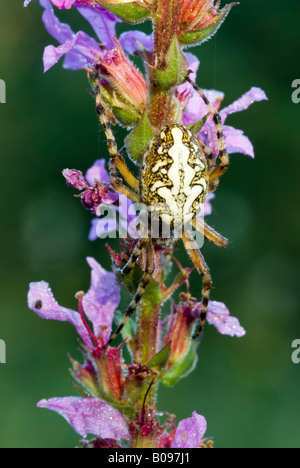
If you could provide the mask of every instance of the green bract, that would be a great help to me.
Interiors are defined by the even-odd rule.
[[[189,350],[181,362],[180,362],[164,374],[162,378],[162,383],[166,386],[171,387],[175,385],[179,380],[189,375],[193,371],[196,366],[198,359],[196,349],[197,351],[197,343],[193,342],[191,345]]]
[[[174,35],[169,49],[165,57],[165,69],[157,69],[155,72],[155,78],[156,82],[161,88],[166,89],[170,89],[174,87],[183,83],[187,74],[187,68],[188,66],[186,57],[183,53],[177,38],[176,35]]]
[[[138,23],[142,22],[151,17],[151,12],[147,9],[140,6],[135,2],[133,2],[122,4],[112,4],[102,1],[98,1],[98,3],[106,8],[113,13],[118,17],[124,21],[131,24]]]
[[[136,162],[141,163],[144,155],[148,147],[150,142],[154,135],[154,132],[149,120],[146,112],[144,112],[138,124],[127,137],[125,141],[128,153],[132,159]]]

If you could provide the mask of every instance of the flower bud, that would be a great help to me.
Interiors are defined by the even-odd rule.
[[[182,0],[182,4],[180,13],[178,38],[182,45],[190,45],[199,44],[207,40],[218,30],[233,6],[237,5],[239,3],[232,3],[227,5],[221,10],[219,10],[220,0],[214,5],[214,0]]]
[[[104,94],[109,105],[123,110],[124,114],[134,111],[141,116],[147,106],[148,97],[147,84],[144,77],[126,56],[122,52],[119,42],[115,39],[117,46],[116,48],[105,53],[98,64],[98,68],[100,73],[109,84],[111,88],[104,85],[104,88],[107,88],[108,96]]]
[[[102,354],[100,358],[95,361],[99,370],[100,380],[102,388],[106,395],[110,397],[114,401],[120,401],[124,392],[125,379],[122,367],[122,355],[121,348],[116,348],[108,347]]]

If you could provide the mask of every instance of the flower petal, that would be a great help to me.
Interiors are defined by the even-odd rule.
[[[181,421],[178,426],[176,431],[174,440],[172,441],[171,448],[198,448],[199,445],[207,429],[207,423],[204,417],[193,411],[192,417]]]
[[[220,334],[224,335],[235,336],[239,338],[244,336],[246,333],[245,329],[241,326],[237,318],[230,316],[230,313],[226,306],[222,303],[214,301],[210,301],[208,309],[207,320],[210,325],[214,325],[217,329]]]
[[[42,17],[45,27],[49,34],[53,36],[61,45],[58,48],[51,45],[45,48],[43,60],[44,64],[44,71],[47,71],[58,62],[63,55],[67,55],[63,66],[68,69],[77,70],[94,62],[96,56],[100,56],[101,52],[97,42],[82,31],[80,31],[75,35],[69,25],[61,22],[55,15],[49,0],[40,0],[40,4],[45,10],[43,13]]]
[[[66,9],[70,9],[75,2],[77,0],[51,0],[54,6],[55,5],[57,8],[61,9],[65,8]]]
[[[243,131],[234,128],[229,126],[224,126],[223,128],[224,132],[225,144],[227,150],[229,154],[236,153],[241,153],[249,156],[253,158],[255,157],[254,153],[254,149],[252,144],[250,140],[245,136]]]
[[[253,146],[251,142],[244,134],[242,130],[239,130],[229,126],[224,125],[223,129],[225,145],[228,154],[241,153],[249,156],[254,158],[254,150]],[[199,135],[203,138],[205,142],[212,150],[215,156],[217,157],[219,153],[218,146],[218,142],[217,138],[215,125],[211,122],[206,122]]]
[[[96,335],[105,333],[105,338],[109,338],[114,317],[114,313],[120,302],[120,287],[117,285],[114,273],[108,272],[93,258],[86,258],[92,270],[91,275],[91,285],[89,291],[83,298],[83,306],[85,314],[92,323]]]
[[[105,8],[99,5],[91,5],[77,4],[77,9],[86,20],[90,23],[98,37],[100,41],[105,47],[107,50],[111,49],[115,47],[115,43],[112,38],[116,35],[116,23],[123,22]]]
[[[109,184],[110,180],[109,174],[108,173],[105,167],[106,162],[105,159],[100,159],[96,161],[95,161],[94,165],[88,170],[85,177],[87,182],[88,182],[89,186],[93,186],[95,182],[95,180],[100,181],[98,182]]]
[[[247,109],[255,102],[259,102],[264,100],[268,100],[268,99],[264,91],[259,88],[253,87],[239,99],[229,106],[225,108],[221,111],[221,116],[224,123],[228,116],[228,115],[234,113],[242,111]]]
[[[74,326],[86,345],[90,350],[94,349],[87,331],[83,324],[79,313],[61,306],[57,303],[50,288],[48,283],[42,281],[42,282],[31,283],[28,295],[28,304],[29,308],[39,315],[42,319],[55,320],[62,322],[69,322]]]
[[[186,126],[191,123],[196,122],[204,118],[209,112],[209,110],[204,102],[202,98],[197,92],[197,91],[193,89],[191,97],[189,100],[183,115],[183,122]],[[214,107],[219,107],[221,102],[224,98],[224,93],[214,90],[202,90],[209,101]]]
[[[115,439],[113,440],[129,439],[129,433],[126,421],[119,411],[110,406],[103,400],[96,398],[64,397],[66,398],[53,398],[49,400],[43,400],[38,403],[38,408],[45,408],[53,411],[64,417],[66,421],[70,424],[77,433],[86,438],[88,434],[93,434],[103,439]]]
[[[119,39],[119,43],[124,51],[133,56],[136,52],[140,52],[144,49],[149,52],[152,52],[153,48],[153,35],[148,35],[140,31],[129,31],[122,33]]]
[[[67,41],[61,45],[57,47],[50,45],[45,48],[43,59],[44,67],[44,71],[46,72],[58,62],[62,56],[66,55],[66,59],[64,63],[64,67],[69,69],[76,70],[80,69],[85,66],[92,64],[97,56],[100,56],[101,53],[97,43],[85,33],[83,31],[79,31],[72,39]]]
[[[61,23],[61,21],[55,16],[54,11],[51,4],[49,0],[40,0],[40,4],[45,10],[43,13],[42,18],[46,29],[50,35],[51,35],[61,44],[73,38],[74,34],[71,28],[68,24]]]

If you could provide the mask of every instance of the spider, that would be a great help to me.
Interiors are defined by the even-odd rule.
[[[138,179],[131,173],[118,149],[101,95],[100,88],[100,75],[96,68],[95,75],[95,88],[96,110],[106,137],[110,158],[110,183],[119,192],[134,202],[143,203],[147,208],[149,215],[154,212],[159,219],[160,223],[168,226],[171,233],[171,239],[146,237],[139,239],[126,265],[120,270],[122,274],[129,274],[141,256],[144,255],[144,272],[136,293],[125,313],[123,320],[104,348],[111,344],[122,330],[130,316],[134,313],[140,302],[145,290],[151,281],[154,270],[154,250],[157,245],[165,247],[172,247],[178,242],[172,235],[176,230],[180,232],[183,243],[194,265],[202,277],[202,307],[198,329],[194,336],[194,340],[201,336],[206,321],[212,281],[209,269],[201,252],[196,242],[187,229],[181,228],[187,223],[216,245],[223,248],[227,247],[228,241],[204,222],[200,222],[196,217],[203,207],[208,193],[216,190],[219,182],[219,177],[227,171],[229,164],[229,157],[225,147],[222,122],[220,115],[208,100],[200,88],[187,75],[186,79],[199,94],[207,106],[212,117],[216,128],[220,162],[217,166],[216,159],[210,148],[186,127],[178,124],[165,125],[152,140],[145,154]],[[127,186],[117,176],[118,169]]]

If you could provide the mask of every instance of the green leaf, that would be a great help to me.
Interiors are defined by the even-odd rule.
[[[234,5],[237,5],[237,3],[234,3],[227,5],[223,8],[218,16],[217,16],[215,21],[209,26],[201,30],[195,31],[190,31],[186,32],[179,36],[179,40],[181,44],[186,46],[191,45],[200,44],[208,39],[217,32],[217,31]]]
[[[111,110],[116,118],[122,126],[128,128],[132,127],[138,123],[141,117],[141,116],[138,112],[133,109],[127,109],[119,107],[113,106],[112,105]]]
[[[110,4],[106,2],[100,1],[96,2],[103,6],[125,22],[128,23],[139,23],[151,18],[151,11],[138,5],[134,2],[119,4]]]
[[[131,318],[129,318],[126,323],[122,330],[122,335],[124,339],[128,339],[131,341],[135,339],[136,330],[136,326],[135,321]],[[117,324],[118,326],[122,321],[124,317],[124,316],[121,312],[117,311],[115,313],[115,317],[114,317]]]
[[[138,343],[138,359],[144,366],[156,355],[157,337],[157,328],[159,321],[159,314],[162,301],[162,294],[160,285],[152,279],[146,289],[143,295],[138,308],[136,344]]]
[[[179,43],[176,35],[174,35],[169,49],[165,57],[166,65],[164,69],[157,69],[155,72],[155,79],[157,84],[164,89],[170,89],[175,86],[183,83],[187,74],[187,70],[188,66],[186,56],[183,54],[182,49]]]
[[[168,344],[147,363],[147,367],[148,367],[154,370],[161,370],[165,368],[169,359],[171,351],[171,342],[168,343]]]
[[[178,381],[187,376],[193,371],[196,366],[198,358],[196,350],[197,350],[198,343],[194,342],[193,341],[188,352],[182,361],[165,373],[162,378],[162,383],[166,386],[171,387],[175,385]]]
[[[141,269],[136,265],[135,265],[128,275],[124,275],[118,271],[116,272],[116,276],[117,280],[120,285],[121,286],[125,286],[131,294],[135,294],[143,275],[143,273]]]
[[[146,112],[144,112],[136,127],[132,131],[127,137],[125,141],[126,148],[131,158],[136,162],[141,163],[144,155],[149,145],[151,140],[154,136],[154,131],[151,125],[148,117]]]
[[[196,122],[190,123],[192,124],[187,125],[187,128],[197,135],[201,130],[208,119],[210,115],[210,113],[208,113],[205,117],[200,120]]]

